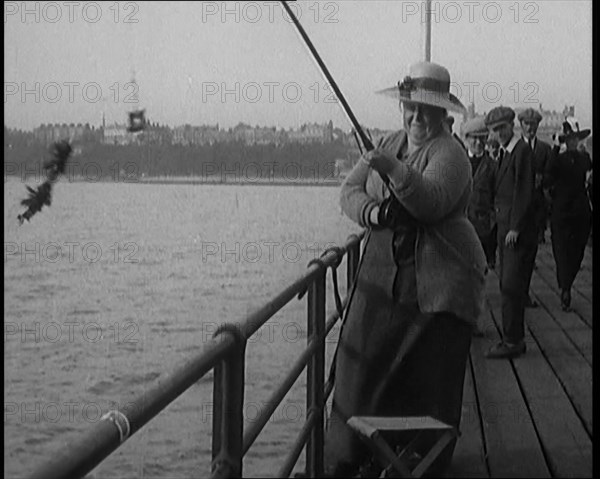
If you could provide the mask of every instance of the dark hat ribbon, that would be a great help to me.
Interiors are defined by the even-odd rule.
[[[402,82],[398,81],[398,86],[400,94],[407,97],[411,98],[411,93],[417,91],[418,89],[436,92],[443,94],[448,94],[450,85],[448,82],[444,82],[431,78],[413,78],[409,76],[405,76]]]

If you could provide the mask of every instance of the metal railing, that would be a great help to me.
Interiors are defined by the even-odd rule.
[[[307,367],[306,421],[278,473],[278,477],[288,477],[306,445],[306,473],[310,478],[323,476],[324,416],[325,403],[333,388],[330,382],[325,383],[325,339],[339,318],[339,307],[346,304],[348,295],[326,321],[326,281],[327,269],[332,268],[334,274],[347,252],[347,283],[349,292],[358,269],[360,254],[360,245],[367,231],[363,231],[357,235],[351,235],[343,247],[328,250],[318,259],[310,262],[306,272],[285,288],[270,301],[245,318],[241,325],[226,323],[219,328],[201,352],[156,381],[151,388],[122,411],[111,411],[75,441],[59,450],[30,476],[31,479],[78,479],[91,471],[130,437],[179,396],[214,368],[213,397],[214,410],[212,429],[212,477],[242,477],[244,456],[303,371]],[[307,347],[297,359],[283,382],[273,393],[265,408],[246,431],[243,430],[244,389],[245,385],[244,369],[247,340],[274,315],[296,297],[300,297],[307,292]]]

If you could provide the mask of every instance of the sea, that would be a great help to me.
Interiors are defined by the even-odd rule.
[[[201,351],[219,325],[226,322],[239,323],[306,271],[307,264],[332,245],[341,245],[360,228],[340,212],[339,187],[239,184],[147,184],[116,182],[59,181],[54,187],[52,204],[19,227],[17,215],[25,210],[19,203],[26,195],[25,185],[37,186],[33,178],[6,177],[4,185],[4,478],[24,478],[58,451],[64,451],[108,411],[126,407],[167,374]],[[89,478],[177,478],[206,477],[211,473],[212,371],[180,396],[90,473]],[[306,344],[306,297],[292,300],[247,342],[244,403],[245,427],[251,425]],[[281,404],[245,457],[243,473],[247,477],[275,476],[306,418],[306,376],[305,372]],[[329,368],[339,330],[337,325],[326,345]],[[327,312],[334,311],[331,274],[327,275]],[[338,273],[342,295],[346,290],[344,260]],[[300,471],[305,461],[303,453],[295,471]]]

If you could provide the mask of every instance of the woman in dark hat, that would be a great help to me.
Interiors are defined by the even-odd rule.
[[[545,173],[545,187],[549,190],[552,201],[551,210],[551,231],[553,252],[556,264],[557,279],[561,294],[562,309],[568,312],[571,308],[571,287],[580,268],[591,227],[592,215],[586,189],[586,176],[593,166],[588,153],[578,150],[579,143],[591,133],[589,129],[579,130],[579,125],[574,119],[569,118],[563,124],[563,133],[554,135],[554,155],[548,163]],[[567,149],[559,154],[559,148],[564,143]]]
[[[361,226],[371,228],[341,333],[335,361],[335,389],[326,438],[325,459],[327,472],[337,477],[355,475],[361,464],[368,462],[369,450],[345,423],[351,416],[431,416],[457,428],[460,424],[464,375],[472,334],[483,305],[485,256],[475,230],[466,215],[472,188],[470,165],[465,151],[442,126],[449,110],[464,113],[464,108],[458,99],[449,93],[450,75],[444,67],[430,62],[421,62],[411,66],[409,76],[396,86],[382,91],[400,102],[402,129],[383,138],[374,150],[364,155],[343,183],[340,202],[344,213]],[[391,193],[412,218],[392,223],[385,213]],[[450,444],[431,470],[439,476],[449,464],[455,447]],[[401,353],[417,324],[427,324],[408,354]],[[385,185],[379,174],[388,175],[393,194]],[[405,445],[406,438],[398,437],[392,447]],[[418,451],[423,457],[430,444]]]

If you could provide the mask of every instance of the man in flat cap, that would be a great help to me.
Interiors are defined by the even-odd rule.
[[[473,180],[472,193],[468,210],[468,217],[475,228],[485,253],[488,266],[491,270],[495,268],[495,255],[496,251],[494,234],[495,216],[494,202],[495,180],[497,168],[497,163],[488,154],[485,148],[488,136],[488,131],[483,117],[477,117],[464,122],[461,128],[469,159],[471,163]]]
[[[502,309],[503,339],[486,353],[487,358],[513,358],[524,354],[526,350],[524,339],[524,314],[526,299],[528,295],[529,272],[533,267],[537,242],[537,233],[534,221],[532,203],[534,187],[534,174],[532,164],[532,152],[522,137],[514,132],[515,112],[509,108],[501,106],[493,109],[486,115],[485,122],[491,137],[500,143],[500,148],[495,186],[495,202],[498,236],[500,289],[502,297]]]
[[[542,115],[536,109],[529,108],[519,113],[518,118],[520,122],[524,141],[529,145],[533,155],[533,164],[535,179],[535,188],[533,198],[534,217],[537,230],[538,243],[543,243],[545,240],[545,231],[547,227],[549,208],[544,192],[542,184],[545,169],[552,153],[552,147],[536,137],[539,124],[542,119]],[[531,299],[529,293],[526,299],[526,307],[537,307],[537,303]],[[533,271],[533,263],[532,268],[529,274],[528,291]],[[534,252],[537,256],[537,245]]]

